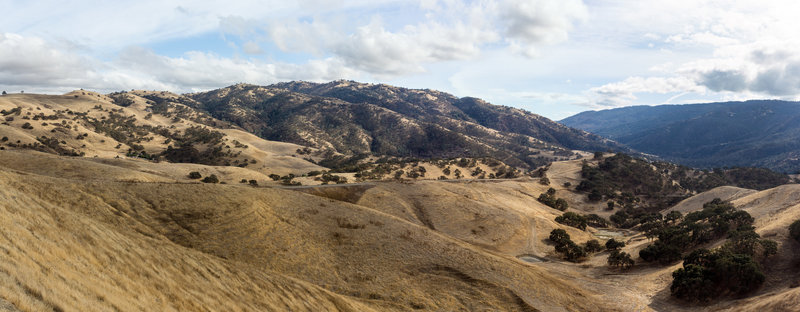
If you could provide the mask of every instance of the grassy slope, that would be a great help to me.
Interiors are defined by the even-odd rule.
[[[493,253],[374,209],[287,190],[225,185],[125,182],[121,181],[142,174],[136,171],[125,174],[123,168],[81,159],[54,158],[41,163],[63,168],[62,162],[83,162],[72,168],[92,176],[108,174],[109,180],[83,180],[78,173],[67,179],[41,176],[24,168],[0,168],[0,211],[3,232],[0,238],[0,297],[24,311],[51,310],[55,307],[65,310],[321,310],[406,310],[423,307],[432,310],[592,310],[599,307],[591,302],[595,296],[532,266],[505,255]],[[37,153],[17,153],[16,157],[37,158]],[[15,162],[2,162],[10,167]]]

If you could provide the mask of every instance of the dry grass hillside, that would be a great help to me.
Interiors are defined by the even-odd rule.
[[[225,165],[246,168],[255,173],[283,175],[293,173],[297,175],[322,168],[297,156],[295,151],[305,147],[289,143],[266,141],[184,105],[189,100],[181,96],[163,92],[138,91],[106,95],[80,90],[60,96],[28,94],[3,95],[0,99],[1,122],[0,127],[0,149],[31,149],[63,155],[78,155],[101,158],[128,158],[165,159],[158,155],[171,146],[177,148],[182,144],[191,144],[200,153],[190,162],[214,165]]]
[[[1,151],[4,160],[0,169],[0,208],[2,227],[0,242],[0,297],[21,311],[129,310],[305,310],[309,311],[430,310],[517,310],[521,311],[590,310],[613,310],[614,306],[606,306],[598,293],[577,288],[574,283],[554,276],[543,269],[506,254],[515,243],[499,244],[497,250],[462,241],[408,218],[380,211],[358,203],[374,195],[368,193],[354,204],[290,190],[233,185],[176,183],[160,175],[125,167],[130,163],[109,163],[89,159],[56,157],[44,154]],[[470,192],[464,183],[439,182],[443,191]],[[491,198],[481,198],[492,191],[490,183],[489,188],[469,195],[491,203]],[[409,185],[391,184],[374,189],[401,190]],[[495,212],[497,221],[505,213]],[[529,221],[517,216],[524,225]]]
[[[758,291],[744,299],[727,298],[701,306],[682,303],[670,297],[671,274],[681,263],[665,266],[641,262],[637,252],[651,242],[638,231],[588,228],[584,231],[553,221],[562,213],[535,200],[550,187],[570,204],[569,212],[608,214],[602,203],[588,202],[585,194],[573,191],[579,181],[581,161],[556,162],[546,172],[551,185],[543,185],[538,178],[505,179],[368,181],[354,184],[288,187],[256,187],[235,183],[240,179],[269,179],[265,174],[249,168],[149,161],[137,158],[69,157],[31,151],[0,150],[0,308],[24,311],[155,311],[243,311],[247,310],[336,311],[598,311],[793,310],[800,294],[794,286],[800,281],[798,243],[788,238],[788,225],[800,217],[800,185],[787,185],[762,191],[722,187],[690,197],[673,208],[684,213],[700,209],[703,203],[717,197],[729,200],[753,216],[758,234],[778,242],[779,254],[766,264],[767,281]],[[579,264],[563,261],[547,238],[553,229],[565,229],[575,243],[612,237],[627,242],[624,248],[638,263],[625,272],[606,265],[607,251],[600,251]],[[219,175],[228,185],[199,183],[186,177],[188,171]],[[425,167],[427,174],[438,174],[442,169],[431,162],[408,165],[402,169]],[[262,151],[259,139],[242,135],[236,140]],[[291,152],[292,145],[277,145],[270,151],[276,155]]]

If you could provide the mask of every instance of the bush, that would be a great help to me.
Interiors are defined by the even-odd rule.
[[[618,241],[612,238],[606,242],[605,246],[607,250],[611,251],[619,249],[625,246],[625,243],[621,241]]]
[[[622,251],[616,250],[612,250],[608,258],[607,262],[610,266],[614,266],[618,267],[622,269],[628,269],[634,265],[634,261],[628,253]]]
[[[576,244],[570,240],[563,249],[563,252],[565,259],[571,262],[578,262],[587,256],[586,251],[580,246]]]
[[[543,193],[536,199],[540,202],[548,206],[559,210],[564,211],[568,208],[568,204],[565,199],[555,197],[556,190],[553,188],[549,188],[546,193]]]
[[[200,173],[196,171],[195,171],[188,173],[188,177],[191,179],[200,179],[202,177]]]
[[[206,177],[201,180],[201,182],[206,183],[219,183],[219,180],[217,176],[213,174],[210,174],[212,175]]]
[[[556,222],[577,228],[583,230],[585,230],[587,226],[587,222],[586,218],[576,213],[572,212],[567,212],[562,215],[555,218]]]
[[[670,288],[672,295],[685,300],[705,302],[724,294],[729,293],[739,296],[746,294],[760,287],[765,278],[760,266],[753,258],[747,255],[731,253],[723,250],[711,251],[700,249],[691,253],[686,257],[682,268],[673,272],[673,282]]]
[[[587,252],[592,253],[599,252],[603,250],[604,249],[602,245],[600,244],[598,240],[594,239],[587,241],[584,246],[584,248]]]
[[[791,224],[789,228],[790,232],[790,237],[791,237],[797,241],[800,242],[800,220],[796,220]]]
[[[597,214],[590,214],[585,216],[588,225],[593,227],[598,228],[608,227],[608,222]]]
[[[570,236],[569,235],[565,230],[561,229],[555,229],[550,232],[549,240],[555,244],[557,246],[565,243],[570,240]]]

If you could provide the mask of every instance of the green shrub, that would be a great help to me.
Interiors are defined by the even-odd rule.
[[[213,174],[210,174],[212,175],[206,177],[201,180],[201,182],[206,183],[219,183],[219,180],[217,176]]]
[[[566,231],[562,229],[555,229],[553,230],[552,230],[549,236],[549,240],[555,244],[556,245],[560,245],[566,243],[566,241],[570,241],[570,237],[568,233],[566,233]]]
[[[576,213],[572,212],[565,212],[564,214],[555,218],[556,222],[577,228],[583,230],[585,230],[587,226],[587,222],[586,218]]]
[[[673,272],[673,281],[670,287],[672,295],[685,300],[706,302],[727,293],[737,296],[741,296],[751,292],[758,288],[763,284],[765,277],[759,264],[748,255],[730,253],[723,250],[712,251],[700,249],[691,253],[686,257],[682,268]]]
[[[789,228],[790,232],[790,237],[791,237],[797,241],[800,242],[800,220],[796,220],[791,224]]]
[[[621,241],[618,241],[612,238],[606,242],[605,246],[607,250],[611,251],[619,249],[625,246],[625,243]]]
[[[592,253],[599,252],[603,250],[604,249],[602,245],[600,244],[598,240],[594,239],[587,241],[584,246],[584,248],[587,252]]]
[[[190,179],[200,179],[202,177],[200,173],[196,171],[193,171],[189,173],[188,176]]]
[[[610,266],[614,266],[623,269],[628,269],[634,265],[634,261],[628,253],[622,251],[616,250],[612,250],[607,260],[607,262]]]

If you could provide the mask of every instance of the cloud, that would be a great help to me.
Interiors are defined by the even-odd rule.
[[[53,91],[60,92],[81,88],[107,91],[135,89],[168,90],[178,92],[188,92],[212,89],[235,83],[244,82],[260,84],[270,84],[280,81],[297,79],[319,81],[358,77],[359,73],[347,67],[341,60],[330,58],[310,61],[300,64],[294,64],[222,57],[212,53],[190,51],[179,57],[160,56],[151,50],[139,47],[131,47],[121,51],[116,59],[109,61],[102,61],[52,45],[39,38],[22,36],[14,34],[0,34],[0,88]]]
[[[566,40],[574,22],[584,20],[589,16],[586,6],[579,0],[563,0],[559,1],[539,0],[511,0],[500,4],[501,10],[500,17],[508,24],[505,33],[512,46],[522,48],[525,55],[534,56],[537,45],[558,43]]]
[[[585,104],[592,107],[610,107],[630,105],[633,101],[637,99],[636,93],[651,93],[664,94],[682,92],[703,92],[703,87],[697,85],[694,80],[684,77],[630,77],[622,81],[608,84],[598,87],[589,89],[590,102]]]
[[[9,86],[15,86],[48,85],[52,87],[59,87],[82,83],[91,79],[94,75],[91,61],[71,51],[69,47],[60,47],[50,44],[39,38],[30,38],[8,33],[0,33],[0,85]]]

